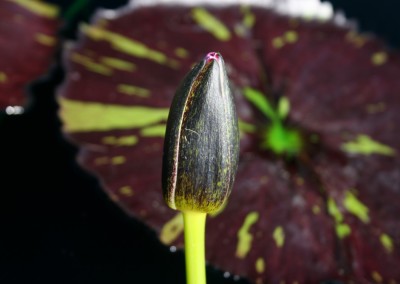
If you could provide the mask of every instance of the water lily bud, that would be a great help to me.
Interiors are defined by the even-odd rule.
[[[238,121],[234,103],[231,93],[223,59],[219,53],[211,52],[187,74],[177,91],[172,102],[167,123],[164,148],[162,182],[164,198],[169,207],[183,211],[192,211],[210,213],[217,211],[224,203],[230,195],[238,165],[239,145]]]

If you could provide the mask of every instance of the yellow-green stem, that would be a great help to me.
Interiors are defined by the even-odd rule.
[[[205,231],[206,213],[196,212],[183,212],[184,222],[185,251],[186,266],[187,284],[206,284],[205,256]]]

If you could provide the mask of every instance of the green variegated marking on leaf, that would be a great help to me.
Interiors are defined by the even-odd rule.
[[[161,230],[160,237],[161,242],[167,245],[171,244],[172,242],[176,240],[183,231],[184,228],[183,217],[182,213],[179,213],[176,215],[163,226]]]
[[[272,46],[277,49],[278,49],[282,48],[285,44],[285,42],[283,38],[279,36],[272,39]]]
[[[115,156],[111,158],[111,164],[116,165],[124,164],[126,162],[126,158],[125,157],[120,155],[121,156]]]
[[[94,164],[97,166],[102,166],[107,165],[111,163],[112,163],[111,158],[107,156],[100,156],[102,157],[98,157],[94,160]]]
[[[246,31],[248,31],[241,25],[235,25],[234,28],[235,33],[240,37],[244,37],[246,35]]]
[[[110,57],[102,57],[100,60],[100,62],[104,65],[111,67],[111,68],[123,71],[126,71],[130,72],[135,70],[136,68],[135,64],[131,63],[131,62],[116,58]]]
[[[258,257],[255,264],[255,268],[258,273],[261,274],[265,271],[265,261],[262,257]]]
[[[290,30],[284,33],[283,37],[287,43],[295,43],[298,39],[298,33],[296,31]]]
[[[367,206],[366,206],[359,200],[357,198],[354,194],[349,191],[346,191],[345,196],[344,202],[343,204],[347,211],[354,215],[358,218],[364,223],[369,223],[369,217],[368,212],[369,210]]]
[[[376,66],[378,66],[382,65],[386,63],[388,59],[388,56],[386,52],[380,51],[382,52],[377,52],[373,54],[372,53],[371,59],[371,63]]]
[[[248,87],[247,87],[243,89],[243,93],[246,99],[251,102],[255,106],[265,115],[272,120],[275,120],[277,117],[275,111],[266,96],[261,92],[255,89]]]
[[[122,136],[118,137],[114,136],[106,136],[102,138],[102,143],[104,144],[118,146],[132,146],[138,143],[138,137],[134,135],[130,135],[128,136]]]
[[[346,40],[351,43],[353,44],[358,48],[362,47],[368,40],[368,38],[367,37],[357,33],[356,31],[350,30],[345,36]]]
[[[334,201],[330,196],[327,201],[328,213],[334,218],[335,222],[335,228],[337,236],[341,239],[342,239],[347,236],[351,233],[351,229],[348,225],[343,222],[344,219],[342,214]]]
[[[290,102],[288,98],[284,96],[281,96],[278,102],[278,108],[277,113],[278,111],[278,115],[282,120],[284,119],[288,116],[290,109]]]
[[[203,8],[193,8],[192,11],[192,16],[193,18],[197,23],[199,25],[210,33],[216,38],[221,41],[226,41],[230,40],[231,36],[229,29],[225,26],[223,22],[222,22],[213,15]]]
[[[125,84],[120,84],[118,85],[117,86],[117,91],[124,94],[129,95],[134,95],[139,97],[143,97],[145,98],[150,96],[150,90],[141,87]]]
[[[165,135],[166,125],[164,124],[158,124],[160,125],[149,126],[141,129],[140,134],[144,137],[164,137]]]
[[[181,47],[179,47],[174,50],[174,51],[177,56],[181,58],[186,58],[190,55],[189,54],[188,50],[185,49]]]
[[[242,6],[240,9],[240,10],[243,14],[244,15],[243,20],[243,24],[246,28],[251,29],[254,25],[256,18],[255,20],[255,16],[252,12],[250,7],[248,6]]]
[[[35,38],[36,41],[43,45],[48,46],[54,46],[56,42],[56,39],[54,37],[41,33],[37,33],[34,38]]]
[[[374,283],[383,283],[383,278],[381,274],[377,271],[372,271],[371,274],[371,276],[374,281]],[[392,284],[393,282],[391,281],[390,280],[390,284]],[[395,281],[394,284],[395,283],[396,283]]]
[[[327,202],[328,210],[329,214],[334,218],[337,223],[339,223],[343,221],[343,216],[336,204],[334,200],[332,198],[328,198]]]
[[[121,186],[123,187],[119,188],[119,192],[120,194],[125,196],[130,197],[134,195],[134,193],[131,187],[127,185],[125,186]]]
[[[276,37],[272,39],[272,46],[277,49],[279,49],[286,45],[287,44],[293,44],[298,41],[298,39],[299,37],[297,32],[292,30],[287,30],[283,35],[279,36]]]
[[[7,74],[3,72],[0,72],[0,83],[5,83],[7,80]]]
[[[321,208],[317,205],[313,205],[312,210],[313,214],[317,215],[321,213]]]
[[[256,126],[252,124],[242,121],[244,120],[239,119],[238,121],[239,129],[241,132],[246,133],[254,133],[256,130]]]
[[[366,135],[361,134],[356,137],[355,140],[347,142],[342,145],[342,149],[346,152],[352,154],[361,154],[366,155],[377,154],[389,156],[394,156],[396,153],[395,149],[391,148],[391,147],[378,142],[374,140],[370,137]]]
[[[71,60],[76,63],[83,65],[87,70],[103,75],[107,76],[111,76],[113,72],[114,71],[110,68],[104,65],[95,62],[89,57],[82,55],[78,53],[73,53],[71,56]]]
[[[342,239],[347,236],[351,234],[351,229],[349,225],[344,223],[339,223],[341,224],[336,224],[336,226],[335,228],[337,236],[341,239]]]
[[[250,212],[245,218],[244,222],[242,226],[239,230],[237,235],[238,239],[238,242],[236,252],[236,257],[240,258],[242,259],[246,257],[251,248],[253,237],[251,233],[249,233],[249,231],[252,225],[256,223],[259,217],[259,213],[255,212]]]
[[[81,27],[81,31],[86,35],[92,39],[98,41],[105,41],[109,42],[114,49],[120,52],[122,52],[135,57],[147,59],[155,62],[161,64],[165,64],[171,67],[176,67],[180,64],[177,61],[168,59],[166,55],[159,51],[150,48],[144,44],[140,42],[127,37],[117,33],[109,31],[100,27],[91,26],[84,24]]]
[[[33,13],[43,17],[50,18],[55,18],[58,16],[59,10],[57,6],[39,1],[25,0],[8,0],[15,3],[19,5]]]
[[[280,248],[284,245],[285,239],[285,234],[283,229],[282,226],[277,226],[274,230],[272,236],[274,240],[277,247]]]
[[[388,253],[392,253],[394,248],[393,242],[392,238],[387,234],[383,233],[380,236],[380,241],[383,246]]]
[[[127,129],[144,127],[158,123],[162,121],[166,121],[168,116],[169,110],[168,108],[154,108],[139,106],[126,106],[88,102],[78,101],[60,98],[59,103],[61,107],[60,114],[64,124],[65,130],[69,132],[79,132],[102,131],[106,131],[114,129]]]

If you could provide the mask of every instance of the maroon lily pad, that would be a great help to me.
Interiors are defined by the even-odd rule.
[[[4,109],[8,106],[25,106],[27,100],[26,89],[28,84],[46,72],[53,61],[57,41],[56,34],[60,26],[58,15],[58,8],[53,5],[38,1],[5,0],[0,2],[0,52],[1,56],[0,65],[0,109]]]
[[[66,79],[59,91],[60,115],[64,123],[64,134],[81,148],[77,159],[85,169],[98,176],[109,196],[129,214],[144,221],[155,230],[166,245],[183,248],[182,219],[179,213],[168,208],[161,197],[161,166],[163,139],[168,109],[177,86],[193,64],[210,51],[220,51],[226,63],[241,123],[241,153],[238,173],[232,194],[226,207],[207,221],[207,261],[219,268],[248,278],[255,283],[318,283],[322,281],[335,280],[358,283],[397,283],[400,279],[400,222],[397,217],[400,213],[400,160],[398,154],[400,150],[400,81],[396,78],[400,72],[400,52],[389,49],[376,37],[358,34],[353,28],[337,26],[334,22],[308,21],[278,15],[272,10],[245,7],[199,8],[168,6],[124,9],[113,18],[99,14],[91,24],[82,26],[79,41],[65,52]],[[266,138],[265,130],[273,123],[244,96],[246,90],[263,95],[274,105],[286,98],[289,102],[281,123],[296,130],[301,138],[301,149],[293,155],[280,155],[261,146]]]

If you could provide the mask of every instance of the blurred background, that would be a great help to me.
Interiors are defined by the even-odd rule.
[[[184,258],[181,252],[173,252],[160,243],[155,233],[140,221],[130,218],[106,196],[95,177],[84,172],[76,163],[77,148],[66,141],[62,136],[60,131],[61,123],[57,115],[58,106],[54,97],[54,90],[64,78],[64,70],[58,65],[60,58],[60,50],[56,50],[56,59],[45,74],[27,87],[26,94],[29,98],[30,106],[22,115],[9,115],[4,112],[0,114],[0,158],[2,162],[0,209],[1,213],[0,252],[0,283],[97,283],[185,283]],[[336,11],[342,11],[346,17],[357,22],[361,30],[377,34],[395,48],[400,47],[400,21],[398,5],[396,0],[377,1],[369,0],[358,1],[330,0]],[[61,15],[65,20],[57,34],[64,39],[76,39],[78,22],[88,22],[96,9],[101,7],[111,9],[123,6],[127,2],[120,0],[82,1],[82,5],[73,7],[70,0],[48,0],[61,8]],[[224,277],[224,272],[208,266],[208,283],[248,283],[247,280],[236,277]]]

